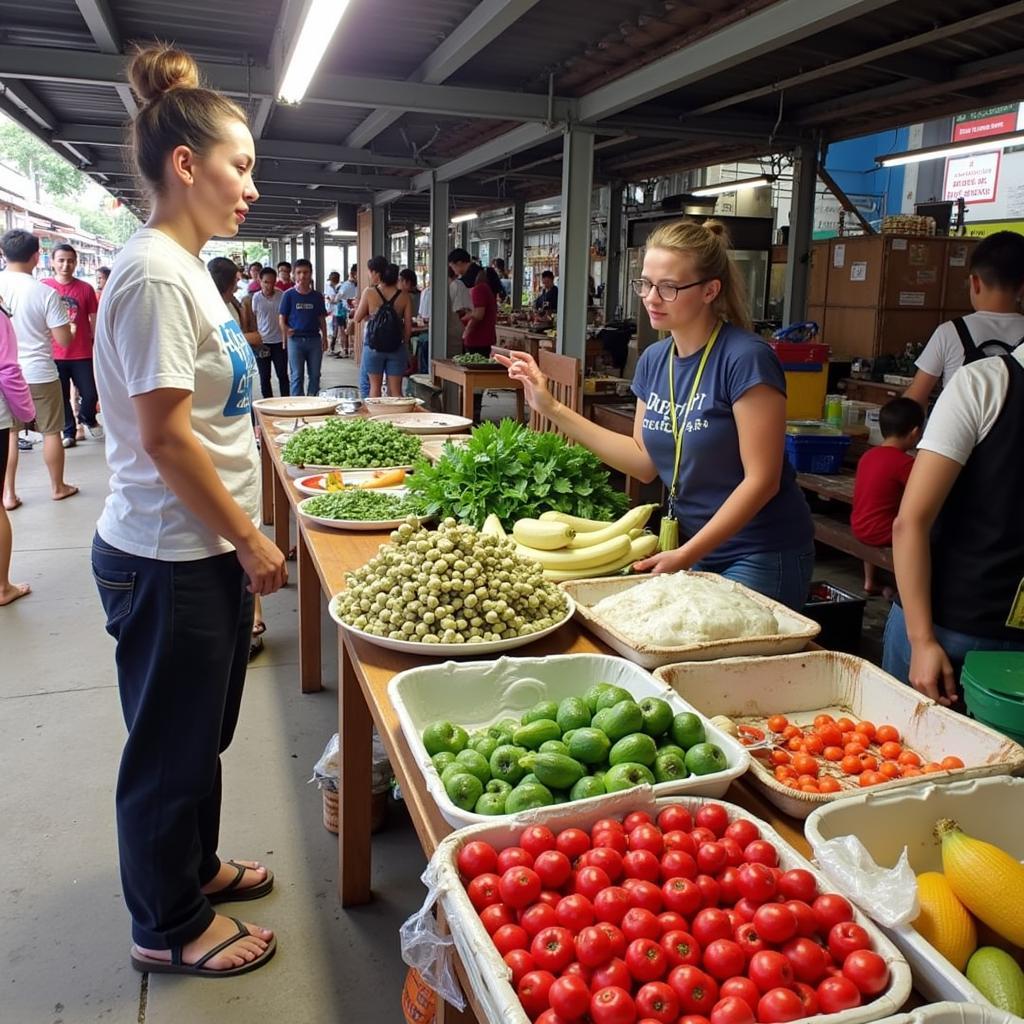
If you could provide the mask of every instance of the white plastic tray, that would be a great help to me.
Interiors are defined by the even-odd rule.
[[[771,610],[776,615],[781,632],[776,635],[735,639],[675,646],[638,646],[611,623],[594,614],[592,607],[604,598],[631,588],[649,580],[650,576],[585,579],[560,584],[576,601],[578,618],[590,631],[623,656],[648,669],[682,661],[705,661],[730,657],[785,654],[800,651],[821,631],[819,624],[782,604],[732,581],[725,581],[715,573],[691,573],[705,579],[724,582]]]
[[[882,867],[893,867],[906,847],[910,866],[917,873],[942,870],[940,849],[931,832],[938,818],[955,818],[968,834],[1002,847],[1016,858],[1024,860],[1024,779],[1003,777],[970,780],[944,785],[919,785],[910,789],[869,792],[817,810],[806,821],[805,833],[817,858],[824,843],[833,838],[853,834],[859,838],[875,862]],[[909,924],[884,930],[906,955],[914,971],[916,985],[927,998],[990,1005],[980,992]]]
[[[656,811],[657,804],[680,803],[693,811],[708,801],[704,798],[687,796],[655,801],[650,791],[635,790],[614,795],[589,808],[576,804],[560,806],[558,814],[541,817],[536,810],[513,819],[460,830],[443,840],[431,861],[440,868],[440,899],[453,938],[476,998],[486,1010],[486,1019],[494,1024],[528,1024],[528,1019],[508,979],[511,972],[494,947],[461,882],[455,860],[463,844],[476,839],[485,840],[499,850],[515,844],[522,829],[538,820],[554,830],[571,826],[588,830],[601,817],[622,817],[633,810]],[[855,919],[868,930],[876,951],[889,963],[891,978],[889,989],[873,1001],[858,1008],[830,1015],[801,1019],[831,1024],[855,1024],[876,1020],[899,1011],[911,992],[911,974],[907,963],[881,930],[855,908]],[[755,821],[765,839],[777,846],[782,870],[801,868],[812,872],[823,891],[830,891],[830,885],[820,873],[767,824],[736,805],[724,804],[731,820],[744,819]]]
[[[983,1006],[948,1001],[925,1005],[907,1013],[885,1018],[877,1024],[1013,1024],[1020,1019],[1006,1012],[987,1005]]]
[[[688,663],[666,666],[654,674],[709,717],[722,714],[730,717],[765,716],[781,712],[797,725],[811,724],[818,713],[849,714],[853,719],[893,724],[900,730],[904,743],[928,761],[955,754],[965,762],[965,769],[893,781],[873,788],[888,791],[918,786],[923,782],[1012,774],[1024,771],[1024,748],[989,727],[940,706],[863,659],[839,652],[813,651],[783,657],[726,659],[711,665]],[[816,808],[862,794],[859,788],[832,794],[803,793],[780,785],[762,758],[752,757],[751,779],[783,812],[803,819]]]
[[[504,658],[490,662],[452,662],[408,670],[395,676],[389,684],[389,697],[397,712],[405,737],[445,820],[454,827],[493,822],[495,818],[461,810],[450,801],[420,737],[423,729],[434,721],[450,719],[471,731],[492,724],[504,717],[518,717],[540,700],[580,696],[594,683],[606,682],[623,687],[639,700],[649,696],[662,697],[678,712],[693,710],[690,705],[643,670],[623,659],[595,653],[527,658]],[[748,769],[750,758],[743,746],[705,721],[708,738],[725,752],[729,767],[721,772],[653,786],[657,796],[679,793],[719,796],[725,793],[731,783]],[[570,803],[582,813],[610,797],[600,796]],[[564,806],[541,809],[541,813],[563,810]]]
[[[330,415],[334,413],[338,404],[338,400],[334,398],[321,398],[314,396],[286,396],[282,397],[263,398],[255,400],[252,404],[254,408],[260,411],[282,417],[304,417]]]

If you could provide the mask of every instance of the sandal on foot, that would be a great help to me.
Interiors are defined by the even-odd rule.
[[[134,968],[141,972],[155,974],[174,974],[213,978],[220,977],[232,977],[248,973],[261,967],[273,957],[276,951],[276,936],[270,940],[265,951],[253,960],[236,967],[219,970],[206,968],[205,964],[236,942],[251,935],[245,925],[237,919],[231,918],[238,928],[235,935],[214,947],[193,964],[182,963],[182,946],[172,947],[170,961],[157,960],[132,950],[131,961]]]
[[[267,867],[267,875],[264,881],[252,886],[240,888],[239,884],[244,876],[245,870],[254,870],[231,859],[225,862],[235,868],[237,873],[234,879],[223,888],[206,896],[211,905],[226,902],[237,902],[253,900],[265,896],[272,890],[274,883],[274,873]]]

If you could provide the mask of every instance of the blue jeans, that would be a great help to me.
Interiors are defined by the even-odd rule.
[[[891,608],[884,632],[884,643],[882,663],[882,669],[908,685],[912,650],[907,632],[905,616],[902,608],[894,603]],[[970,652],[976,650],[999,651],[1024,651],[1024,642],[1006,641],[969,635],[932,624],[936,639],[949,658],[958,681],[965,657]]]
[[[370,349],[365,343],[362,347],[359,369],[359,380],[358,384],[360,397],[364,399],[368,397],[370,393],[369,371],[368,366]]]
[[[320,379],[323,354],[321,335],[292,335],[288,340],[288,357],[291,395],[317,395],[320,389]],[[304,368],[308,373],[308,390],[304,390]]]
[[[797,611],[802,610],[807,601],[814,565],[815,555],[813,544],[808,547],[781,551],[762,552],[729,562],[722,562],[707,557],[691,567],[697,571],[716,573],[776,600]]]
[[[409,354],[404,345],[393,352],[381,352],[364,346],[361,364],[361,374],[365,368],[366,375],[383,376],[403,376],[407,373],[409,366]]]
[[[199,937],[215,915],[200,887],[215,878],[221,864],[217,856],[221,801],[221,754],[230,744],[238,718],[247,665],[253,618],[253,597],[245,589],[246,578],[234,552],[191,561],[171,562],[139,557],[110,546],[97,533],[92,545],[92,570],[106,617],[106,630],[116,641],[115,657],[121,706],[128,731],[117,780],[116,813],[121,879],[134,941],[145,948],[173,948]]]

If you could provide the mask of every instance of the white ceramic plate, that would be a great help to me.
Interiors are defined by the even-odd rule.
[[[386,396],[379,398],[367,398],[362,401],[368,415],[375,418],[379,416],[407,413],[414,409],[418,408],[424,404],[422,399],[411,397],[391,398]]]
[[[414,468],[410,465],[383,467],[365,467],[355,468],[310,464],[299,466],[292,465],[285,463],[285,467],[290,477],[295,478],[305,477],[314,474],[321,474],[334,471],[344,474],[385,472],[402,469],[409,473]]]
[[[295,486],[300,492],[312,496],[320,496],[331,492],[319,484],[325,474],[320,473],[300,477],[295,480]],[[367,470],[365,471],[353,471],[343,475],[345,486],[357,486],[371,479],[376,471]],[[397,494],[407,494],[407,487],[399,485],[394,487],[384,488],[374,488],[382,493]]]
[[[338,404],[337,399],[325,399],[314,396],[290,396],[286,397],[260,398],[252,403],[254,408],[260,411],[284,417],[300,417],[333,415]]]
[[[429,412],[425,413],[393,414],[382,415],[375,418],[390,423],[403,432],[420,435],[446,434],[468,429],[473,426],[473,421],[461,416]]]
[[[474,644],[432,644],[415,641],[401,641],[372,635],[348,625],[339,619],[335,610],[335,595],[329,603],[329,612],[334,621],[353,634],[371,643],[384,648],[409,654],[431,657],[470,657],[507,651],[525,646],[549,635],[570,621],[575,611],[574,602],[567,595],[568,609],[564,618],[549,628],[528,635],[503,640]]]
[[[313,515],[307,512],[304,506],[314,498],[310,497],[298,503],[297,510],[305,519],[326,527],[342,530],[366,532],[392,530],[406,522],[408,517],[391,520],[340,520],[321,517]],[[399,491],[383,491],[380,493],[390,493],[399,496],[405,492]],[[421,524],[429,521],[431,517],[425,517],[417,519]]]

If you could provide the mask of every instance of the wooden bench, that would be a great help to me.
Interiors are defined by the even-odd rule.
[[[894,572],[894,568],[891,548],[879,548],[864,544],[855,537],[849,524],[835,518],[818,513],[812,513],[815,533],[815,540],[822,544],[848,554],[890,572]]]

